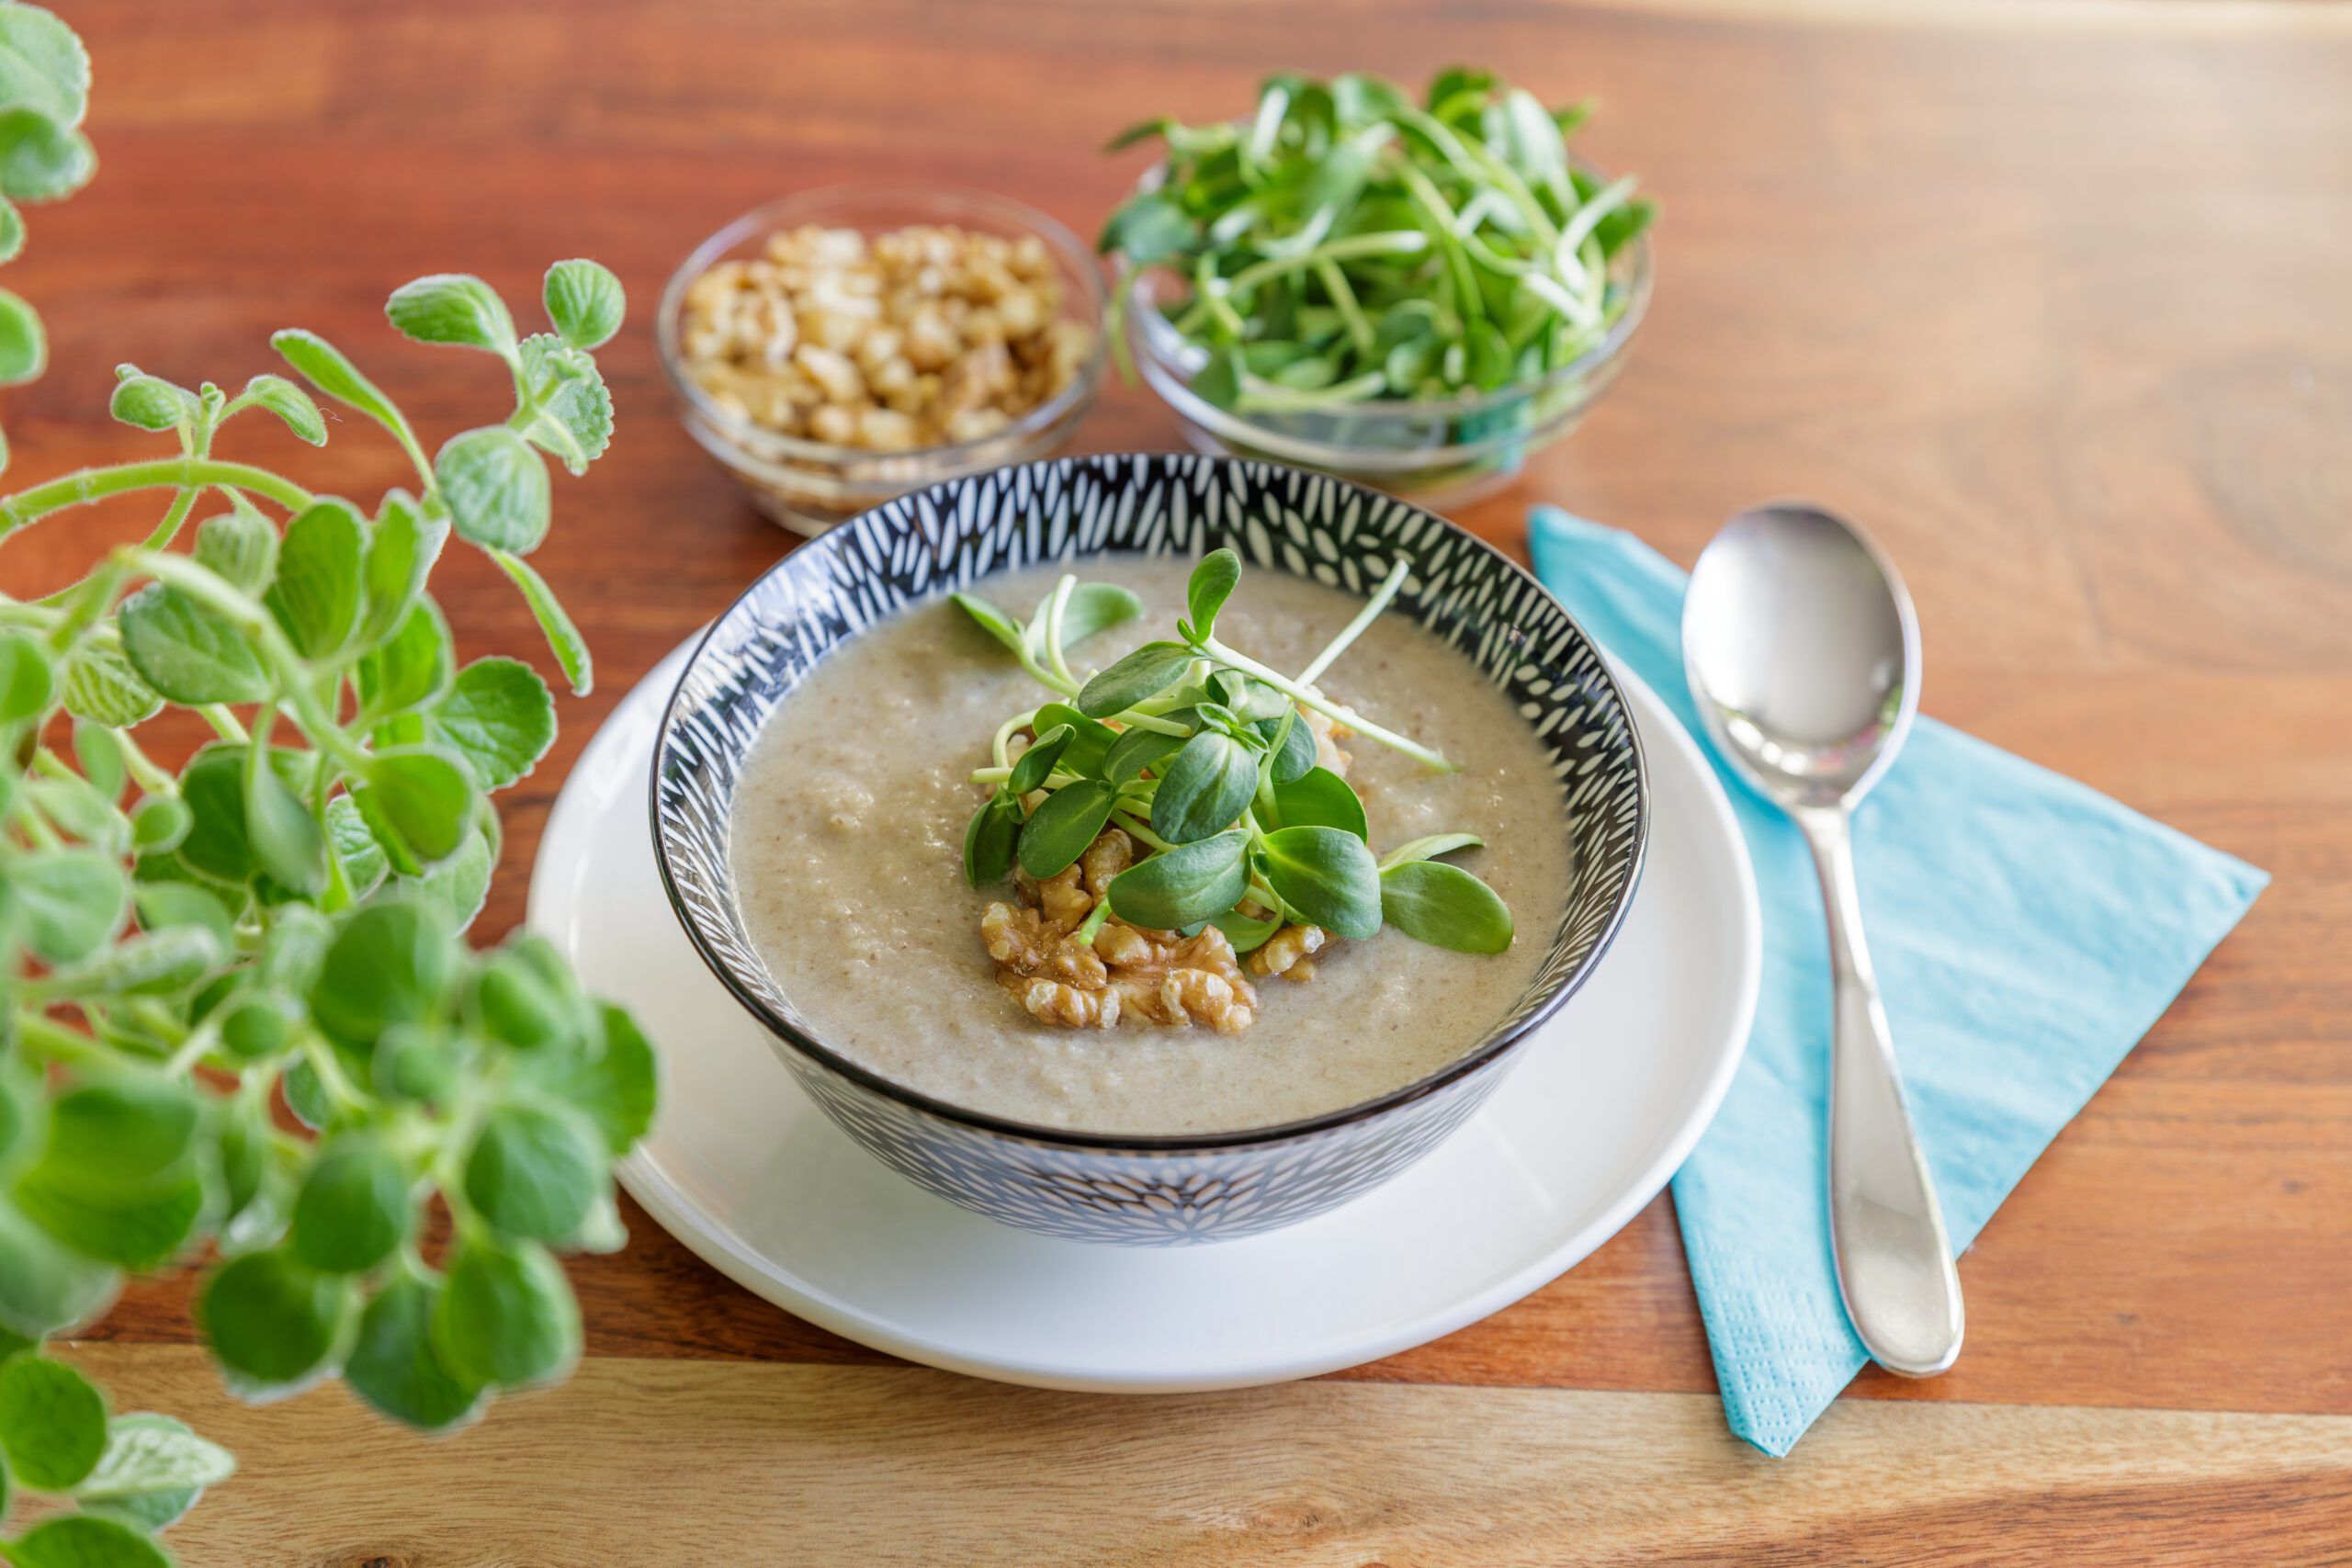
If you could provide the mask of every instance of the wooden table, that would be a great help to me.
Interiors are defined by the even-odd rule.
[[[86,0],[70,8],[96,51],[99,181],[68,206],[32,213],[32,247],[5,280],[48,313],[55,367],[6,402],[17,479],[127,453],[135,440],[103,418],[113,364],[233,383],[270,365],[266,333],[302,322],[353,348],[436,440],[502,406],[492,366],[394,342],[376,314],[389,285],[434,269],[475,269],[525,300],[548,259],[593,254],[628,279],[639,317],[608,356],[622,428],[591,480],[559,479],[558,534],[540,558],[596,644],[603,678],[537,776],[508,797],[506,867],[483,930],[516,919],[537,829],[573,755],[629,682],[783,548],[671,419],[644,319],[667,269],[718,222],[775,193],[833,181],[922,175],[1007,190],[1089,230],[1140,162],[1094,150],[1133,118],[1229,113],[1266,67],[1377,68],[1414,80],[1454,59],[1493,62],[1550,96],[1603,98],[1585,148],[1663,197],[1658,299],[1628,375],[1579,436],[1463,520],[1513,551],[1535,497],[1630,527],[1684,561],[1739,503],[1804,491],[1867,518],[1902,559],[1921,601],[1932,712],[2273,870],[2278,884],[2002,1209],[1963,1265],[1972,1337],[1958,1370],[1925,1385],[1866,1374],[1787,1461],[1769,1461],[1726,1435],[1667,1200],[1572,1273],[1475,1328],[1335,1380],[1212,1397],[1114,1399],[1022,1392],[904,1367],[792,1320],[721,1280],[636,1213],[627,1253],[578,1266],[591,1357],[565,1389],[502,1404],[481,1428],[432,1444],[373,1423],[337,1390],[254,1412],[226,1401],[190,1340],[184,1283],[140,1289],[79,1353],[126,1403],[174,1410],[239,1450],[244,1469],[173,1534],[188,1563],[1544,1563],[1583,1561],[2343,1561],[2352,1543],[2352,17],[2330,7],[1836,3],[1543,5],[894,3],[786,9],[752,0],[319,4],[317,0]],[[467,654],[537,646],[520,605],[469,554],[438,580]],[[315,487],[371,495],[401,477],[386,445],[349,421],[305,470]],[[11,547],[8,587],[23,592],[136,523],[107,513]],[[1115,390],[1083,432],[1091,448],[1169,446],[1173,425],[1146,395]]]

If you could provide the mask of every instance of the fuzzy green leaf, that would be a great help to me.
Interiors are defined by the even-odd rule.
[[[509,1387],[555,1381],[567,1373],[578,1359],[581,1338],[579,1308],[561,1269],[544,1247],[526,1241],[503,1245],[484,1236],[464,1239],[450,1265],[434,1314],[431,1336],[437,1357],[462,1378]]]
[[[515,352],[515,328],[505,304],[484,280],[468,274],[438,274],[415,279],[395,290],[386,301],[386,315],[395,329],[416,342],[470,346],[507,357]]]
[[[356,1318],[356,1296],[348,1277],[322,1273],[304,1265],[286,1249],[271,1249],[239,1257],[216,1270],[200,1289],[196,1314],[232,1387],[247,1398],[276,1397],[296,1392],[332,1371]]]
[[[482,790],[497,792],[526,777],[552,743],[557,730],[553,699],[544,681],[526,664],[509,658],[492,658],[475,660],[458,672],[450,690],[424,712],[425,739],[448,749],[465,763]]]
[[[430,1433],[446,1431],[469,1421],[482,1406],[484,1389],[481,1382],[452,1370],[433,1348],[431,1325],[442,1289],[439,1279],[401,1270],[369,1303],[361,1318],[357,1337],[343,1371],[353,1391],[388,1416]]]
[[[323,415],[315,401],[291,380],[275,375],[262,374],[251,378],[238,400],[272,412],[300,439],[311,446],[322,446],[328,437]]]
[[[20,104],[0,108],[0,192],[17,201],[44,202],[67,197],[85,185],[96,171],[96,152],[86,135],[71,125],[62,123],[31,106]]]
[[[555,263],[547,272],[543,287],[543,303],[548,315],[564,342],[575,349],[592,350],[605,344],[619,330],[626,313],[626,294],[618,278],[608,269],[593,260],[572,259]]]
[[[519,586],[575,696],[588,696],[594,688],[594,667],[589,647],[551,590],[535,570],[514,554],[493,550],[491,556]]]
[[[62,1492],[81,1482],[95,1468],[106,1446],[107,1415],[102,1395],[79,1372],[62,1363],[38,1357],[18,1357],[0,1366],[0,1447],[15,1477],[38,1491]]]
[[[300,653],[309,660],[322,660],[343,649],[358,628],[364,605],[362,572],[370,540],[357,512],[340,500],[323,497],[289,519],[279,552],[275,580],[265,601]]]
[[[179,590],[152,582],[122,604],[119,617],[123,648],[134,668],[149,685],[169,700],[189,705],[260,702],[271,694],[271,682],[246,633],[217,611]]]
[[[47,366],[46,333],[38,312],[24,299],[6,289],[0,289],[0,386],[20,384],[39,378]]]
[[[444,446],[434,462],[435,486],[450,514],[457,534],[483,547],[518,556],[527,554],[544,539],[550,519],[550,482],[544,461],[520,435],[503,425],[482,427],[456,436]]]

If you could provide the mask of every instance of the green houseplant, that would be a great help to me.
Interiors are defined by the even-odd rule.
[[[386,313],[408,338],[482,351],[507,370],[514,412],[427,452],[403,414],[332,344],[299,330],[271,342],[308,387],[383,427],[415,471],[368,508],[209,450],[223,423],[258,413],[314,446],[328,434],[319,404],[294,378],[259,374],[234,394],[121,368],[110,409],[160,451],[0,495],[0,541],[61,510],[134,491],[164,500],[154,528],[69,588],[33,601],[0,595],[0,1557],[20,1568],[96,1568],[168,1562],[154,1537],[233,1468],[229,1455],[168,1416],[110,1413],[105,1395],[43,1345],[104,1314],[124,1276],[201,1264],[198,1319],[229,1387],[249,1399],[280,1398],[334,1374],[390,1417],[433,1431],[467,1422],[497,1392],[561,1378],[578,1356],[580,1315],[557,1255],[622,1244],[610,1172],[652,1116],[654,1057],[626,1013],[587,997],[557,953],[528,935],[478,953],[462,937],[484,899],[500,837],[489,795],[526,775],[554,739],[554,697],[526,663],[495,657],[459,666],[426,581],[451,538],[487,552],[521,589],[575,693],[591,684],[588,650],[528,557],[548,529],[551,457],[578,475],[606,447],[612,408],[592,353],[621,324],[621,286],[594,262],[564,261],[547,273],[542,299],[554,331],[522,336],[501,298],[477,277],[434,276],[396,290]],[[0,253],[14,256],[26,232],[15,204],[66,196],[96,168],[81,123],[91,75],[79,39],[47,10],[2,3],[0,36]],[[36,377],[47,357],[39,315],[0,289],[0,384]],[[214,737],[175,770],[148,755],[136,732],[168,705],[196,712]],[[50,1495],[28,1525],[22,1493]]]

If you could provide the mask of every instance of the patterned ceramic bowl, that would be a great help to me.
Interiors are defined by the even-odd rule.
[[[786,1066],[838,1124],[895,1170],[950,1201],[1015,1226],[1074,1239],[1140,1245],[1197,1243],[1263,1232],[1325,1211],[1370,1189],[1427,1153],[1493,1093],[1530,1033],[1564,1004],[1596,964],[1623,919],[1644,862],[1649,803],[1642,752],[1622,694],[1577,624],[1529,575],[1482,542],[1419,508],[1341,481],[1269,465],[1204,456],[1102,456],[1024,464],[930,487],[876,508],[786,557],[719,618],[690,660],[661,727],[650,784],[653,835],[665,885],[691,940],[722,982],[769,1032]],[[910,602],[951,592],[997,570],[1125,550],[1197,555],[1231,545],[1253,569],[1289,571],[1366,593],[1401,553],[1415,568],[1395,608],[1444,636],[1515,699],[1566,786],[1563,822],[1576,868],[1565,912],[1547,940],[1547,960],[1500,1023],[1445,1067],[1374,1100],[1297,1122],[1239,1132],[1165,1136],[1098,1134],[1021,1123],[944,1102],[870,1072],[818,1039],[759,960],[738,914],[728,848],[729,814],[741,764],[767,716],[831,649]]]

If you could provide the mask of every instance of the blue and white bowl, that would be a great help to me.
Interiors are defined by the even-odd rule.
[[[651,784],[652,829],[664,884],[691,940],[720,980],[769,1032],[786,1068],[838,1124],[893,1169],[949,1201],[1021,1228],[1079,1240],[1138,1245],[1192,1244],[1255,1234],[1307,1218],[1366,1191],[1429,1152],[1494,1092],[1532,1032],[1566,1002],[1602,956],[1629,908],[1645,857],[1649,804],[1643,754],[1623,694],[1580,626],[1527,572],[1474,536],[1418,507],[1340,480],[1266,464],[1201,456],[1140,455],[1069,458],[1001,468],[915,491],[860,515],[782,559],[718,619],[688,662],[657,738]],[[1414,565],[1394,610],[1432,628],[1511,695],[1565,784],[1560,830],[1572,848],[1573,885],[1539,973],[1493,1030],[1442,1068],[1370,1100],[1291,1122],[1244,1131],[1163,1136],[1095,1134],[1027,1124],[945,1102],[874,1073],[824,1043],[770,976],[741,924],[728,850],[731,809],[743,762],[767,717],[831,649],[911,603],[967,587],[996,570],[1122,551],[1197,556],[1230,545],[1252,569],[1306,575],[1359,594],[1370,592],[1399,554]]]

